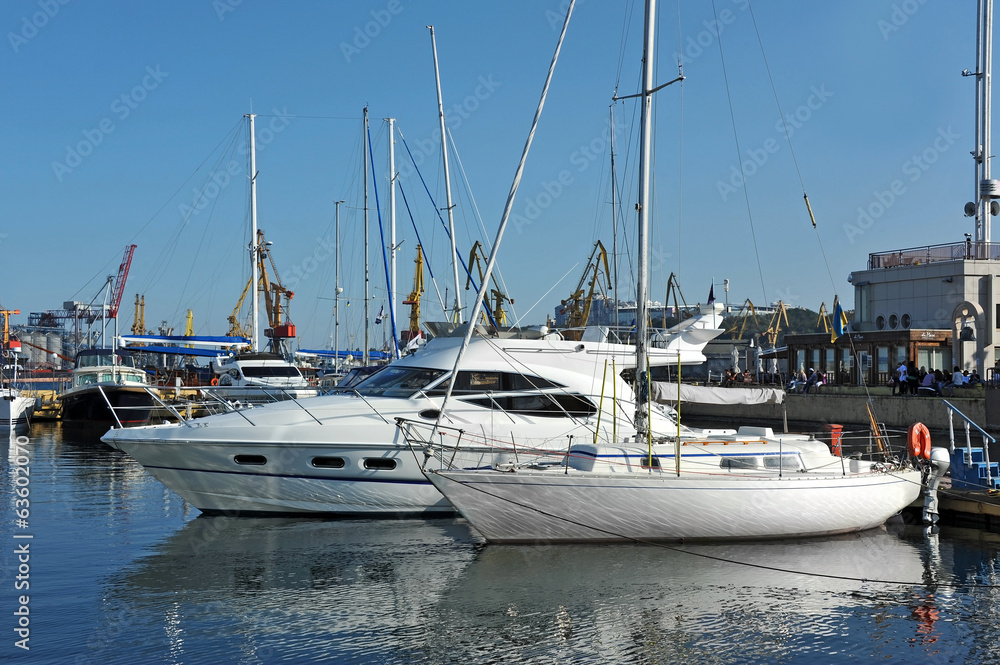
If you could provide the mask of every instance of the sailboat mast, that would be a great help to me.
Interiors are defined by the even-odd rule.
[[[455,300],[453,316],[453,321],[458,324],[463,322],[462,312],[459,299],[461,290],[458,265],[459,261],[457,253],[452,199],[451,195],[445,118],[444,114],[436,44],[433,26],[427,26],[430,32],[432,45],[440,129],[442,146],[442,154],[446,196],[446,201],[455,287]]]
[[[394,118],[387,118],[389,139],[388,143],[389,155],[389,207],[390,229],[390,271],[389,298],[391,329],[394,336],[393,351],[395,358],[400,358],[399,337],[397,325],[396,302],[396,253],[397,249],[396,236],[396,204],[395,200],[396,176],[394,154]]]
[[[638,256],[636,314],[636,365],[635,374],[637,402],[635,420],[637,432],[645,436],[649,431],[648,413],[645,404],[649,399],[647,387],[648,289],[649,217],[650,208],[651,145],[653,74],[653,62],[655,11],[655,0],[646,0],[644,26],[645,40],[643,54],[643,65],[641,101],[641,126],[639,164],[639,182],[637,210],[639,214],[638,225]]]
[[[363,365],[367,367],[369,363],[369,354],[370,342],[369,337],[370,301],[369,258],[369,232],[368,185],[367,158],[368,154],[368,107],[365,105],[363,113],[364,118],[363,135],[363,156],[362,160],[363,166],[364,198],[364,249],[365,267],[364,274],[365,294],[364,317],[365,321],[364,332]]]
[[[258,244],[257,225],[256,176],[257,176],[255,150],[255,129],[254,125],[255,114],[245,114],[248,119],[250,172],[250,212],[251,226],[250,259],[252,274],[252,292],[251,309],[252,313],[251,332],[251,348],[254,353],[259,352],[259,329],[258,325],[259,303],[259,289],[258,254],[260,249]]]
[[[339,371],[339,300],[342,290],[339,285],[340,267],[340,247],[339,243],[340,231],[340,206],[346,201],[340,200],[335,202],[336,209],[335,222],[335,296],[334,315],[335,319],[334,324],[334,372]]]
[[[976,207],[976,242],[982,244],[979,251],[984,253],[979,256],[988,256],[988,245],[991,241],[991,205],[994,196],[1000,193],[994,191],[995,183],[991,183],[991,89],[992,55],[992,24],[993,4],[992,0],[979,0],[978,5],[977,37],[976,134],[976,168],[975,199],[978,203]]]

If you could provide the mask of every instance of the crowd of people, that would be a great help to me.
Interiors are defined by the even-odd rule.
[[[923,366],[917,368],[911,360],[910,363],[902,362],[892,375],[888,382],[893,395],[917,395],[921,394],[932,395],[954,396],[956,389],[964,389],[973,388],[983,383],[982,379],[976,370],[962,370],[957,366],[950,372],[939,369],[928,369]]]

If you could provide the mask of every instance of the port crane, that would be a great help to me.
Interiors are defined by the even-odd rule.
[[[579,331],[571,332],[567,329],[580,328],[586,326],[589,320],[593,301],[595,294],[602,284],[601,277],[603,267],[604,287],[610,287],[610,272],[607,254],[602,242],[598,240],[595,244],[586,266],[574,291],[567,299],[561,301],[562,309],[560,313],[566,314],[564,337],[568,339],[574,339],[573,334],[580,335]],[[567,337],[568,332],[571,336]]]
[[[417,256],[414,262],[416,265],[413,285],[413,289],[406,300],[401,304],[410,306],[410,317],[408,329],[401,331],[401,339],[404,345],[408,344],[412,340],[421,336],[420,325],[419,327],[420,304],[421,297],[425,290],[423,280],[423,266],[424,262],[421,244],[417,244]]]
[[[507,327],[506,313],[503,308],[505,302],[512,304],[515,302],[500,290],[495,276],[490,277],[494,287],[489,290],[493,300],[492,306],[488,298],[484,299],[483,323],[488,324],[491,320],[499,327]],[[480,242],[476,241],[473,246],[470,254],[469,263],[470,272],[468,276],[465,288],[469,290],[472,284],[471,268],[474,263],[478,271],[480,284],[484,278],[483,263],[488,262]]]
[[[737,315],[736,320],[726,332],[731,334],[735,333],[734,339],[741,340],[745,331],[749,318],[753,318],[756,327],[758,324],[755,308],[749,297],[744,303]]]
[[[764,339],[769,343],[772,348],[776,348],[781,326],[782,319],[787,329],[789,325],[787,316],[787,312],[785,304],[779,300],[777,306],[767,329],[763,334]]]
[[[228,336],[252,337],[250,331],[240,320],[239,315],[250,289],[256,287],[261,295],[269,326],[264,332],[270,340],[269,346],[274,353],[286,354],[285,340],[296,337],[296,328],[288,318],[288,311],[294,292],[286,288],[282,284],[270,250],[271,243],[265,240],[263,230],[257,230],[257,248],[258,284],[254,286],[252,276],[248,281],[232,313],[228,318],[229,326]],[[267,269],[269,264],[275,281],[272,282]]]

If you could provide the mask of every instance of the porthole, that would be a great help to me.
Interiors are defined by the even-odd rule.
[[[236,464],[245,465],[265,465],[267,461],[266,457],[261,455],[245,454],[234,455],[234,460]]]
[[[903,314],[901,317],[901,324],[903,329],[909,329],[911,324],[911,318],[909,314]]]
[[[424,419],[431,420],[437,420],[440,415],[440,411],[436,409],[426,409],[419,412],[418,416]]]
[[[883,315],[879,315],[875,321],[876,328],[879,330],[884,330],[886,327],[886,320]]]
[[[890,329],[896,329],[899,322],[897,314],[891,314],[889,318],[889,325]]]
[[[391,470],[396,468],[396,460],[385,458],[366,458],[363,463],[365,469],[374,470]]]
[[[315,468],[338,469],[345,467],[345,460],[340,457],[314,457],[311,462],[311,465]]]

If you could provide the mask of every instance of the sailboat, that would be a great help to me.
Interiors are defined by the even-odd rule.
[[[655,0],[646,0],[641,101],[638,213],[637,335],[634,385],[635,435],[570,444],[561,458],[534,456],[514,439],[509,442],[512,453],[504,463],[471,470],[449,463],[455,453],[432,438],[415,436],[416,428],[406,427],[405,432],[425,453],[425,476],[488,541],[500,543],[762,539],[816,536],[861,531],[878,526],[916,500],[921,490],[921,472],[913,462],[886,455],[880,460],[836,457],[826,444],[806,435],[775,435],[771,428],[697,429],[682,427],[672,413],[651,402],[648,374],[647,286],[651,137]],[[439,427],[432,434],[440,438],[448,428]]]

